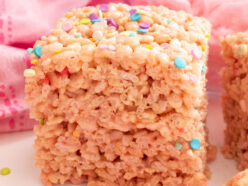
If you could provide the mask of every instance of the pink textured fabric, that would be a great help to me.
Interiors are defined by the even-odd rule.
[[[0,69],[0,132],[7,132],[31,129],[36,122],[28,118],[28,109],[24,99],[24,83],[23,72],[25,68],[30,68],[29,59],[24,49],[28,47],[32,47],[33,43],[43,35],[47,35],[58,18],[62,16],[64,12],[77,7],[81,7],[87,4],[94,5],[102,3],[117,2],[127,3],[132,5],[137,4],[148,5],[164,5],[171,9],[178,10],[183,10],[197,16],[203,16],[210,20],[213,25],[210,41],[209,71],[208,76],[209,82],[208,86],[210,91],[218,91],[220,86],[218,72],[223,63],[220,54],[219,36],[239,31],[243,31],[248,28],[248,12],[245,7],[248,7],[248,0],[159,0],[72,0],[38,0],[34,1],[26,0],[0,0],[0,60],[1,64]]]

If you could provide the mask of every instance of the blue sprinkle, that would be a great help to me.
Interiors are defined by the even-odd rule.
[[[167,22],[169,24],[173,21],[170,19],[168,19]]]
[[[192,139],[190,142],[190,147],[195,150],[201,149],[200,148],[201,144],[199,140],[195,138],[196,139]]]
[[[240,55],[242,54],[242,50],[240,48],[238,51],[239,56]]]
[[[102,19],[95,19],[90,21],[93,23],[98,22],[100,22],[102,21]]]
[[[186,63],[184,59],[179,57],[178,57],[174,60],[174,64],[177,68],[184,69],[186,67]]]
[[[30,55],[33,53],[33,48],[28,48],[27,50],[27,54]]]
[[[36,56],[41,57],[42,55],[42,51],[41,53],[42,47],[43,46],[37,46],[36,48],[35,46],[34,52]]]
[[[138,29],[137,32],[142,33],[147,33],[148,31],[148,29]]]
[[[74,33],[74,36],[77,37],[81,37],[81,33]]]
[[[202,73],[205,74],[206,70],[206,66],[204,65],[202,65]]]
[[[131,16],[131,20],[134,21],[139,21],[137,20],[141,19],[141,15],[138,13],[133,14]]]

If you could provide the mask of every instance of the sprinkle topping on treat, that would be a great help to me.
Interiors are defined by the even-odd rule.
[[[206,48],[203,44],[201,47],[202,51],[205,51],[206,49]]]
[[[0,170],[0,174],[3,176],[10,174],[11,172],[10,168],[3,168]]]
[[[109,11],[109,6],[106,4],[100,4],[100,5],[99,9],[103,12],[105,12]]]
[[[114,19],[113,19],[107,18],[109,19],[105,19],[107,20],[107,24],[111,25],[115,27],[119,27],[118,26]]]
[[[172,19],[168,19],[167,22],[169,25],[172,21]]]
[[[43,117],[42,117],[39,122],[40,125],[44,125],[45,118]]]
[[[201,51],[196,48],[192,50],[191,53],[194,59],[200,59],[202,55]]]
[[[36,72],[32,69],[27,69],[25,70],[24,71],[24,77],[32,77],[36,75]]]
[[[95,20],[98,19],[98,15],[95,13],[91,13],[89,16],[90,21],[91,20]]]
[[[67,67],[66,66],[63,70],[63,72],[62,70],[59,74],[59,76],[69,75],[70,73]]]
[[[42,51],[42,46],[36,46],[34,50],[34,52],[36,56],[41,57],[42,56],[42,52],[41,49]]]
[[[89,24],[91,20],[88,18],[84,18],[80,20],[80,24],[87,25]]]
[[[246,55],[248,51],[248,48],[246,44],[241,44],[240,47],[239,52],[238,50],[240,56],[242,54],[245,55]]]
[[[106,49],[107,47],[107,45],[103,44],[99,44],[98,47],[100,49]]]
[[[38,60],[36,59],[33,60],[29,63],[33,64],[37,64],[38,62]]]
[[[100,22],[102,21],[102,19],[95,19],[90,21],[93,23],[98,22]]]
[[[49,86],[49,80],[47,76],[44,76],[46,77],[40,80],[45,84],[48,84]]]
[[[148,29],[138,29],[137,32],[142,33],[147,33],[148,31]]]
[[[134,21],[139,21],[137,20],[141,19],[141,15],[138,13],[133,14],[131,16],[131,20]]]
[[[167,49],[169,46],[169,44],[167,43],[163,43],[161,46],[165,49]]]
[[[59,48],[54,50],[54,54],[58,54],[62,52],[62,50],[63,49]]]
[[[74,33],[74,36],[77,37],[81,37],[81,33]]]
[[[194,140],[193,138],[190,142],[190,147],[195,150],[201,149],[200,148],[201,144],[199,140],[196,138]]]
[[[116,49],[115,46],[111,45],[108,45],[108,49],[114,51]]]
[[[103,34],[102,31],[95,31],[92,36],[92,39],[93,37],[94,41],[98,41],[102,39],[103,38]]]
[[[139,27],[143,29],[148,29],[150,27],[150,23],[146,22],[143,22],[139,24]]]
[[[178,142],[175,144],[175,148],[177,149],[181,149],[182,148],[182,144]]]
[[[152,45],[147,45],[144,47],[150,50],[154,49],[153,48]]]
[[[192,83],[196,83],[197,81],[197,77],[193,74],[192,73],[189,77],[189,78]]]
[[[73,26],[71,22],[65,22],[64,24],[63,22],[62,28],[65,32],[69,32],[73,27]]]
[[[202,74],[205,74],[206,70],[206,66],[204,64],[202,67]]]
[[[29,55],[33,53],[33,48],[28,48],[27,51],[28,56]]]
[[[209,39],[210,38],[210,34],[206,34],[206,36],[205,37]]]
[[[129,12],[131,16],[137,12],[137,9],[131,9]]]
[[[132,37],[136,37],[137,36],[136,32],[130,32],[129,36]]]
[[[178,57],[174,60],[174,64],[177,68],[184,69],[186,67],[186,63],[184,59],[180,57]]]

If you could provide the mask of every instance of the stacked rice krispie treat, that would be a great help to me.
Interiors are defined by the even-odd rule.
[[[240,172],[234,176],[234,177],[229,180],[229,182],[225,185],[223,186],[248,186],[248,169],[245,170],[241,172]]]
[[[40,121],[33,129],[37,137],[35,143],[36,153],[35,157],[37,166],[41,168],[41,181],[47,186],[59,183],[63,183],[68,180],[75,184],[79,184],[88,181],[88,186],[176,186],[203,186],[208,184],[204,172],[206,165],[206,153],[208,145],[206,138],[205,125],[207,102],[205,84],[206,63],[208,54],[208,40],[211,26],[205,19],[191,16],[182,11],[171,11],[164,7],[146,6],[136,6],[132,7],[124,4],[102,4],[96,7],[86,7],[73,10],[60,19],[49,36],[45,36],[35,43],[34,47],[27,50],[31,57],[32,68],[25,70],[27,102],[30,108],[30,117]]]
[[[231,35],[229,35],[221,39],[222,49],[222,54],[225,61],[226,65],[222,71],[222,81],[223,87],[225,91],[223,94],[222,99],[224,118],[227,127],[225,131],[225,146],[223,147],[223,151],[224,155],[228,158],[235,158],[238,162],[238,169],[241,170],[248,168],[248,92],[247,94],[248,88],[248,31],[243,33],[238,33]]]

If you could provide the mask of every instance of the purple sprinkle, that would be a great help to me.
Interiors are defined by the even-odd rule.
[[[136,9],[132,9],[129,11],[130,15],[136,14],[135,13],[138,11]]]
[[[105,19],[107,20],[107,24],[109,24],[115,27],[118,27],[117,23],[112,19],[108,18],[109,19]]]
[[[106,4],[100,4],[100,10],[103,12],[107,12],[109,10],[109,6]]]
[[[150,26],[151,25],[147,22],[143,22],[139,24],[139,27],[143,29],[148,29]]]
[[[96,13],[92,13],[89,15],[89,19],[94,20],[98,19],[98,15]]]

